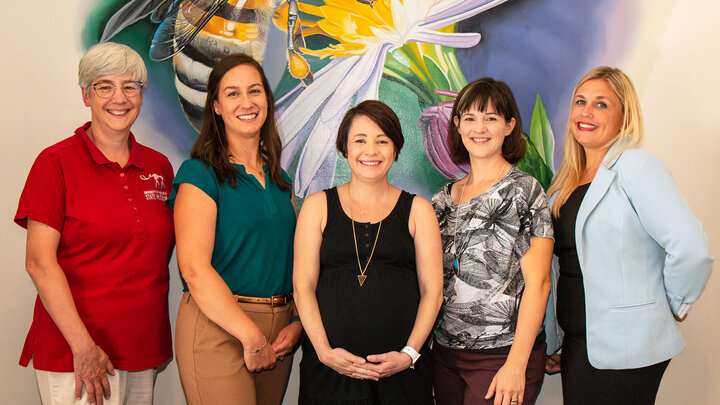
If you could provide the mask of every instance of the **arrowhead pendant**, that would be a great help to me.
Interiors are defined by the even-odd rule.
[[[455,261],[453,263],[453,271],[457,277],[458,273],[459,275],[459,262],[456,258]]]
[[[367,277],[366,275],[357,275],[358,281],[361,287],[362,287]]]

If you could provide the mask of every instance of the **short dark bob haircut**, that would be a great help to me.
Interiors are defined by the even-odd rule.
[[[455,121],[456,116],[460,121],[462,115],[475,106],[478,111],[485,112],[490,102],[497,113],[509,122],[514,117],[515,125],[511,133],[504,139],[502,147],[502,155],[511,165],[519,162],[524,156],[526,149],[526,140],[523,134],[521,117],[513,93],[505,82],[486,77],[474,81],[464,87],[457,96],[453,105],[448,130],[447,140],[451,158],[454,163],[461,164],[469,163],[469,154],[463,143]]]
[[[347,159],[347,145],[350,128],[355,117],[360,115],[365,116],[372,120],[392,142],[394,146],[395,158],[396,162],[404,143],[404,139],[400,122],[394,111],[388,106],[382,102],[375,100],[366,100],[348,110],[340,124],[336,141],[336,149]]]

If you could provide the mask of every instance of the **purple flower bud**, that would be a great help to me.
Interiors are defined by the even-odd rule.
[[[426,109],[421,113],[419,121],[419,128],[422,134],[425,152],[430,162],[435,169],[445,177],[449,179],[459,179],[469,172],[469,165],[465,164],[460,165],[453,162],[450,156],[450,152],[447,145],[447,137],[449,121],[453,102],[449,101]]]

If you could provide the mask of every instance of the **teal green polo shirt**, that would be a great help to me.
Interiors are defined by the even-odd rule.
[[[291,190],[283,191],[271,180],[267,171],[265,179],[266,188],[262,187],[255,177],[247,173],[243,165],[234,165],[240,172],[237,176],[238,184],[233,188],[229,181],[219,184],[215,171],[199,160],[189,159],[182,164],[173,182],[173,188],[167,201],[168,207],[173,208],[179,185],[185,183],[194,185],[211,197],[217,205],[217,215],[214,245],[211,264],[235,295],[266,297],[292,292],[293,241],[296,222],[296,214],[291,201]],[[283,177],[290,182],[289,176],[283,171]],[[183,279],[184,290],[187,291],[187,285]]]

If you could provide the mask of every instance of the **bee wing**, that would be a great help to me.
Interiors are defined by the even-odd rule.
[[[191,42],[201,29],[212,17],[229,0],[182,0],[178,8],[178,12],[167,16],[158,28],[153,38],[150,49],[150,55],[153,60],[160,61],[165,60],[173,56],[182,50],[187,44]]]
[[[124,6],[117,11],[109,20],[105,26],[100,42],[105,42],[114,36],[128,26],[144,18],[150,14],[155,10],[164,6],[166,7],[173,3],[174,0],[131,0]]]
[[[165,0],[158,8],[154,9],[150,15],[150,20],[155,23],[159,24],[169,15],[175,14],[182,0]]]

